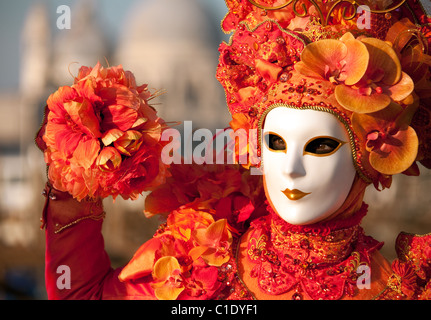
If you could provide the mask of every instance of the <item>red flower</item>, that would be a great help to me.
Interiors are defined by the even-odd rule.
[[[194,268],[190,278],[186,279],[185,290],[181,293],[180,298],[182,299],[205,300],[210,298],[214,296],[214,293],[223,285],[218,280],[218,268],[210,266],[201,267]]]
[[[412,297],[415,292],[417,285],[416,281],[417,277],[413,269],[409,264],[401,262],[397,258],[392,264],[392,268],[396,276],[391,280],[397,282],[394,283],[399,290],[408,297]]]
[[[202,258],[209,266],[220,266],[228,261],[229,261],[231,252],[229,250],[232,243],[232,236],[227,227],[227,222],[224,218],[211,224],[208,228],[202,229],[202,228],[193,230],[192,236],[198,245],[191,250],[190,249],[189,255],[195,260]]]
[[[76,199],[80,200],[87,196],[94,197],[121,196],[125,198],[136,198],[138,194],[163,182],[167,172],[164,164],[159,161],[161,151],[160,138],[164,123],[157,115],[156,111],[147,103],[152,94],[147,90],[147,85],[137,86],[133,74],[120,66],[104,68],[98,63],[94,68],[82,67],[72,86],[65,86],[60,88],[47,99],[47,118],[42,131],[45,144],[45,159],[49,167],[49,177],[55,188],[71,193]]]
[[[166,256],[159,259],[155,264],[152,274],[154,280],[152,286],[154,290],[156,298],[160,300],[176,300],[179,295],[185,288],[183,278],[181,274],[180,265],[175,257],[170,256]]]
[[[133,157],[129,157],[124,160],[119,168],[106,174],[102,182],[105,190],[109,190],[111,195],[115,197],[118,191],[121,191],[121,196],[125,199],[136,199],[144,190],[150,190],[155,187],[162,184],[167,174],[166,166],[161,160],[160,153],[162,151],[155,148],[142,148],[135,153]]]
[[[105,147],[100,153],[97,159],[96,163],[102,171],[113,171],[119,168],[121,164],[122,159],[120,153],[115,148],[111,147]]]
[[[217,290],[221,288],[222,284],[218,279],[218,267],[229,260],[232,255],[231,247],[232,237],[227,227],[226,219],[215,222],[211,214],[202,211],[198,211],[188,208],[182,208],[171,213],[168,218],[165,226],[151,239],[139,248],[130,262],[124,267],[119,276],[120,281],[129,281],[151,275],[152,279],[151,285],[154,290],[157,299],[205,299],[212,298]]]
[[[239,193],[233,193],[227,197],[220,199],[217,204],[215,208],[216,212],[215,216],[219,219],[227,219],[230,228],[235,228],[238,233],[245,231],[246,227],[245,222],[249,219],[255,208],[250,198],[243,195]]]

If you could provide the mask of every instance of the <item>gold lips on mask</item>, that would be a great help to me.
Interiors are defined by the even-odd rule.
[[[282,191],[288,198],[289,199],[293,201],[299,200],[304,197],[311,193],[306,193],[301,191],[297,189],[291,190],[287,188],[286,190]]]

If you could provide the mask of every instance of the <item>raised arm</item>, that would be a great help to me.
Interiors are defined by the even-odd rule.
[[[101,230],[104,214],[101,198],[121,196],[125,199],[136,199],[144,192],[164,183],[167,166],[160,160],[164,143],[160,138],[166,123],[157,114],[157,110],[148,103],[157,95],[150,92],[146,84],[138,86],[132,73],[119,66],[105,68],[98,62],[95,67],[81,67],[72,85],[61,87],[48,98],[42,125],[34,140],[43,153],[47,168],[48,183],[45,189],[46,203],[43,214],[43,223],[46,228],[46,282],[49,299],[75,299],[142,298],[151,297],[152,291],[143,278],[142,283],[130,282],[126,285],[118,280],[119,270],[112,270],[109,257],[105,251]]]
[[[117,278],[122,269],[112,269],[109,257],[104,248],[104,241],[101,231],[104,215],[102,201],[77,201],[67,193],[56,190],[47,184],[44,190],[46,200],[42,218],[46,236],[46,261],[45,274],[47,294],[49,299],[154,299],[153,291],[145,277],[136,283],[128,282],[122,282]]]

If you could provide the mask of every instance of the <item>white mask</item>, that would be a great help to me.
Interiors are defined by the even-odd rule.
[[[329,113],[310,109],[300,110],[282,106],[274,108],[267,113],[262,131],[262,148],[264,183],[267,198],[278,215],[290,224],[301,225],[316,223],[328,217],[342,206],[349,193],[356,174],[349,142],[349,136],[345,127],[335,116]]]

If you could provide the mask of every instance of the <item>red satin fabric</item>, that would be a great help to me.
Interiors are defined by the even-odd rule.
[[[48,298],[56,300],[61,299],[83,300],[96,299],[154,299],[153,291],[146,277],[134,282],[122,282],[117,278],[122,269],[112,269],[110,259],[104,248],[104,240],[101,232],[103,219],[94,219],[100,215],[104,209],[100,207],[97,211],[90,211],[87,203],[79,203],[66,194],[53,190],[49,190],[51,196],[54,195],[55,201],[47,197],[43,217],[46,229],[45,281]],[[65,216],[71,218],[84,218],[72,226],[65,228],[58,232],[60,225],[59,219],[65,220]],[[66,282],[70,282],[70,290],[65,286]],[[70,281],[67,277],[70,273]]]

